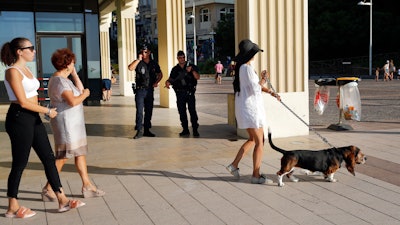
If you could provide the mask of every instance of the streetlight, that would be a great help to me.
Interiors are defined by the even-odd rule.
[[[358,2],[358,5],[365,6],[370,6],[370,35],[369,52],[369,76],[373,75],[372,74],[372,0],[368,1],[370,2],[365,2],[367,1],[365,0]]]
[[[194,64],[197,65],[197,53],[196,36],[196,31],[195,14],[195,4],[193,1],[193,8],[192,15],[190,15],[190,18],[194,19],[193,20],[193,42],[195,43],[193,43],[194,59]]]
[[[214,35],[217,33],[213,31],[208,34],[212,35],[212,41],[211,39],[212,49],[212,59],[214,59],[214,53],[215,55],[214,46],[215,42]]]

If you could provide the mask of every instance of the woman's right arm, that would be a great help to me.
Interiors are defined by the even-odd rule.
[[[82,93],[78,96],[74,96],[73,91],[71,90],[67,90],[63,91],[61,95],[63,99],[67,102],[67,104],[73,107],[74,106],[81,104],[90,94],[90,92],[88,88],[87,88],[82,91]]]
[[[73,83],[74,81],[75,86],[79,89],[80,93],[82,93],[84,89],[84,87],[81,80],[80,80],[79,76],[76,71],[75,67],[74,66],[72,73],[71,72]]]
[[[22,85],[22,81],[23,77],[18,70],[14,68],[11,68],[6,71],[6,79],[9,83],[11,88],[13,91],[15,96],[16,96],[18,104],[20,104],[22,108],[32,111],[49,115],[51,117],[49,118],[53,118],[57,115],[56,108],[52,108],[50,109],[46,107],[39,105],[37,101],[32,101],[26,97],[25,91]]]

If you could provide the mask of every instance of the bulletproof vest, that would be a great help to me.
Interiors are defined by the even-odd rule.
[[[185,89],[190,90],[195,88],[197,84],[197,80],[194,78],[193,74],[189,73],[186,72],[186,65],[185,68],[181,69],[178,72],[178,76],[174,79],[176,79],[173,83],[173,88],[178,89]]]
[[[135,80],[137,88],[138,87],[142,87],[146,88],[149,87],[150,80],[150,76],[147,64],[142,61],[140,61],[135,70],[136,72],[136,76]]]

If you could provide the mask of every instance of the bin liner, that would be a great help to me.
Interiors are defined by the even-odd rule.
[[[314,110],[320,115],[322,115],[324,112],[328,104],[330,91],[329,88],[329,86],[320,86],[315,90],[314,101]]]
[[[342,109],[343,115],[343,117],[347,120],[351,120],[360,121],[361,119],[361,101],[357,82],[350,82],[340,87],[340,109]]]

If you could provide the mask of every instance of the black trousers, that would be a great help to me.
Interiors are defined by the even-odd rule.
[[[145,88],[141,89],[137,89],[135,96],[136,112],[135,126],[135,130],[136,130],[140,131],[144,126],[144,129],[150,129],[152,126],[151,122],[153,110],[154,98],[154,89],[152,88]]]
[[[46,176],[52,188],[56,192],[60,192],[61,183],[57,169],[55,165],[55,157],[50,144],[45,126],[44,126],[38,113],[24,109],[18,104],[12,103],[9,108],[6,118],[5,124],[6,130],[10,138],[12,154],[12,165],[8,180],[8,186],[7,195],[8,197],[17,198],[21,176],[28,162],[31,148],[33,148],[36,153],[43,164]]]
[[[175,90],[177,99],[177,106],[180,117],[181,125],[184,129],[188,130],[188,123],[187,110],[188,109],[190,116],[190,118],[193,129],[197,129],[199,127],[198,120],[198,116],[196,110],[196,104],[195,91],[177,90]],[[187,108],[186,107],[187,104]]]

